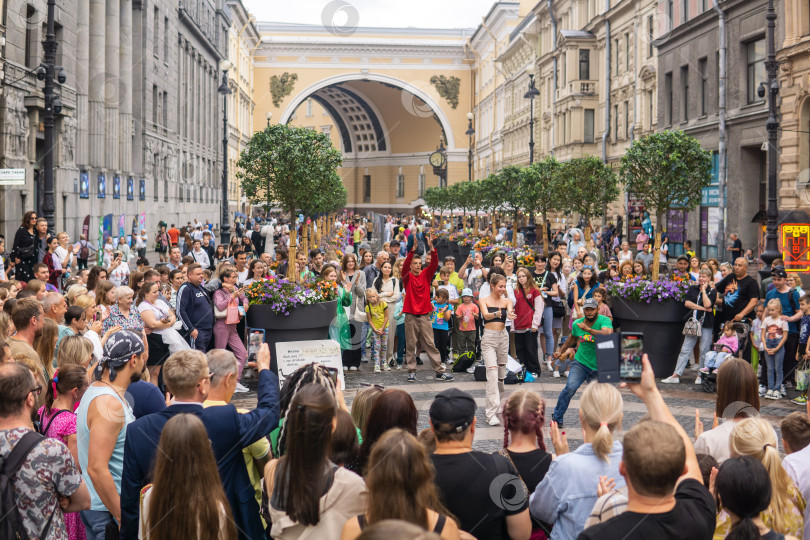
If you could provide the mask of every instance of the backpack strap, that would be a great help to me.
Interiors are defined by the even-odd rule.
[[[51,424],[58,415],[69,411],[62,409],[60,409],[52,416],[45,427],[40,432],[43,436],[47,436],[47,432]],[[43,417],[41,415],[40,420],[40,427],[42,424],[42,419]],[[44,414],[44,409],[43,411],[43,416]]]
[[[10,478],[18,472],[31,450],[45,438],[34,431],[29,431],[19,440],[13,449],[4,461],[2,468],[2,473]]]
[[[434,533],[440,534],[443,530],[447,519],[445,515],[440,513],[433,530]]]

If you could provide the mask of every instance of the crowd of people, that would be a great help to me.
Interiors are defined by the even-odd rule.
[[[340,344],[345,372],[405,370],[413,383],[424,352],[435,381],[450,383],[454,372],[483,372],[486,424],[504,427],[504,450],[492,455],[472,450],[478,410],[473,396],[451,386],[432,400],[429,428],[419,430],[417,408],[408,392],[369,386],[359,391],[349,408],[329,369],[315,363],[301,367],[280,388],[265,344],[250,363],[245,344],[246,286],[272,275],[287,275],[289,226],[276,218],[246,224],[228,246],[216,245],[209,224],[161,225],[153,241],[158,263],[150,265],[145,230],[128,242],[104,242],[102,264],[86,266],[93,255],[85,238],[73,245],[65,232],[50,237],[35,213],[27,212],[0,280],[0,451],[17,511],[7,510],[3,523],[16,523],[31,538],[375,538],[390,529],[428,531],[442,538],[756,538],[803,537],[809,478],[810,419],[796,411],[781,422],[783,461],[774,428],[759,417],[760,399],[781,399],[796,367],[810,351],[810,300],[776,261],[772,278],[758,286],[741,256],[732,265],[687,255],[661,270],[691,285],[685,303],[700,325],[696,335],[686,335],[673,375],[660,382],[679,383],[691,358],[698,378],[716,376],[718,425],[705,432],[697,419],[694,444],[666,407],[645,356],[641,383],[627,385],[650,413],[618,440],[625,408],[621,392],[597,381],[595,336],[614,332],[605,283],[647,276],[654,258],[646,241],[636,253],[623,241],[615,255],[598,254],[576,229],[554,237],[551,250],[526,267],[502,252],[485,259],[475,251],[457,267],[453,256],[438,260],[433,229],[418,220],[384,220],[382,250],[371,250],[373,220],[340,216],[335,226],[346,229],[353,249],[340,256],[317,249],[296,255],[294,272],[302,279],[336,282],[340,296],[330,336]],[[510,355],[522,365],[524,378],[568,377],[547,424],[545,398],[525,389],[504,396]],[[583,384],[579,412],[584,444],[570,452],[564,429],[568,404]],[[247,391],[248,377],[257,379],[257,406],[249,412],[229,404],[236,393]],[[736,322],[749,322],[750,339],[739,340]],[[508,226],[489,235],[517,240]],[[793,401],[806,404],[806,391]]]

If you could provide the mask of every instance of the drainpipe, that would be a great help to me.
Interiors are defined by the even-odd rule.
[[[636,122],[636,118],[638,109],[638,87],[639,89],[638,80],[638,62],[639,58],[638,49],[638,21],[637,17],[634,17],[633,25],[634,29],[633,35],[634,37],[634,60],[633,64],[634,76],[634,98],[633,102],[634,106],[633,113],[633,121],[629,128],[629,135],[631,143],[634,141],[634,130]]]
[[[493,42],[493,67],[495,67],[495,62],[499,55],[499,42],[497,38],[486,24],[484,16],[482,18],[481,27],[488,33]],[[492,110],[492,122],[493,130],[497,128],[495,121],[497,117],[498,103],[497,93],[498,89],[497,80],[493,83],[494,88],[492,93],[493,97],[492,101],[493,105]],[[488,136],[488,146],[494,170],[495,167],[495,154],[493,148],[492,132]],[[472,49],[471,41],[470,43],[470,48]]]
[[[607,140],[609,135],[611,123],[610,118],[611,98],[610,94],[611,88],[611,43],[610,22],[609,18],[605,18],[606,62],[605,75],[606,92],[605,95],[605,129],[602,138],[602,158],[604,163],[607,163]],[[603,206],[603,224],[607,225],[607,202]],[[605,14],[610,10],[610,0],[605,0]]]
[[[719,195],[718,200],[719,216],[717,240],[718,256],[724,253],[725,238],[726,204],[726,99],[726,81],[727,55],[725,27],[726,22],[725,15],[719,5],[718,0],[713,0],[713,6],[718,15],[719,23],[718,27],[719,55],[719,74],[718,105],[719,121],[718,144],[718,185]]]
[[[553,79],[554,97],[551,104],[551,118],[552,118],[549,153],[553,156],[556,142],[556,108],[558,81],[557,72],[558,74],[558,58],[555,53],[557,49],[557,22],[553,12],[552,0],[547,0],[547,6],[552,28],[552,42],[553,68],[552,75]]]

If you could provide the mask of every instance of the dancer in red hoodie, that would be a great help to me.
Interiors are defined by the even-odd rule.
[[[408,382],[416,382],[416,363],[415,352],[418,339],[422,348],[428,355],[431,365],[435,372],[435,379],[442,381],[450,381],[454,378],[445,372],[445,368],[440,359],[440,354],[434,343],[432,326],[430,320],[430,315],[433,309],[431,301],[431,281],[438,268],[438,255],[433,244],[432,234],[428,234],[427,243],[431,248],[431,261],[427,269],[423,270],[421,257],[415,257],[416,241],[404,261],[403,268],[402,282],[405,288],[405,295],[403,305],[405,316],[406,350],[406,361],[409,371]]]

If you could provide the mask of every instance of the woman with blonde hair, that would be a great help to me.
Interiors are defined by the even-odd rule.
[[[4,340],[6,339],[15,332],[14,326],[10,316],[6,311],[0,311],[0,339]]]
[[[732,457],[750,456],[760,461],[767,471],[771,481],[772,493],[770,504],[759,515],[765,526],[780,534],[801,537],[803,530],[803,513],[806,507],[806,502],[798,488],[783,467],[778,448],[778,441],[770,423],[762,418],[748,418],[737,423],[732,431],[729,445]],[[731,520],[728,512],[722,509],[718,515],[714,538],[726,538],[731,527]]]
[[[74,305],[76,298],[79,296],[87,294],[87,289],[79,284],[75,284],[69,287],[64,296],[67,302],[68,306]]]
[[[353,540],[359,537],[366,527],[387,519],[396,519],[415,524],[439,534],[442,539],[459,539],[458,525],[448,514],[442,503],[435,483],[433,466],[425,448],[414,435],[402,429],[394,428],[386,432],[375,444],[370,456],[366,484],[368,491],[365,513],[349,518],[343,527],[341,540]]]
[[[54,359],[55,349],[58,338],[58,324],[51,319],[47,318],[43,318],[44,326],[41,334],[34,339],[33,348],[37,353],[49,378],[53,377],[54,367]]]
[[[373,405],[376,400],[383,392],[384,388],[378,385],[372,385],[364,388],[358,391],[352,403],[351,410],[351,416],[361,436],[365,436],[365,429],[369,414]]]
[[[618,472],[623,450],[622,444],[614,438],[614,432],[621,427],[623,415],[623,400],[617,388],[609,384],[592,382],[588,385],[581,396],[579,414],[584,443],[573,452],[569,452],[565,432],[559,433],[556,422],[552,422],[551,433],[557,457],[550,466],[548,472],[538,486],[530,500],[531,516],[541,521],[554,525],[550,538],[554,540],[565,538],[576,538],[583,529],[588,516],[598,497],[597,489],[599,476],[605,476],[615,479],[617,489],[625,485],[624,477]]]
[[[115,304],[116,297],[115,294],[115,286],[113,282],[108,280],[103,280],[99,282],[94,291],[94,296],[99,317],[102,322],[109,316],[111,307]]]

